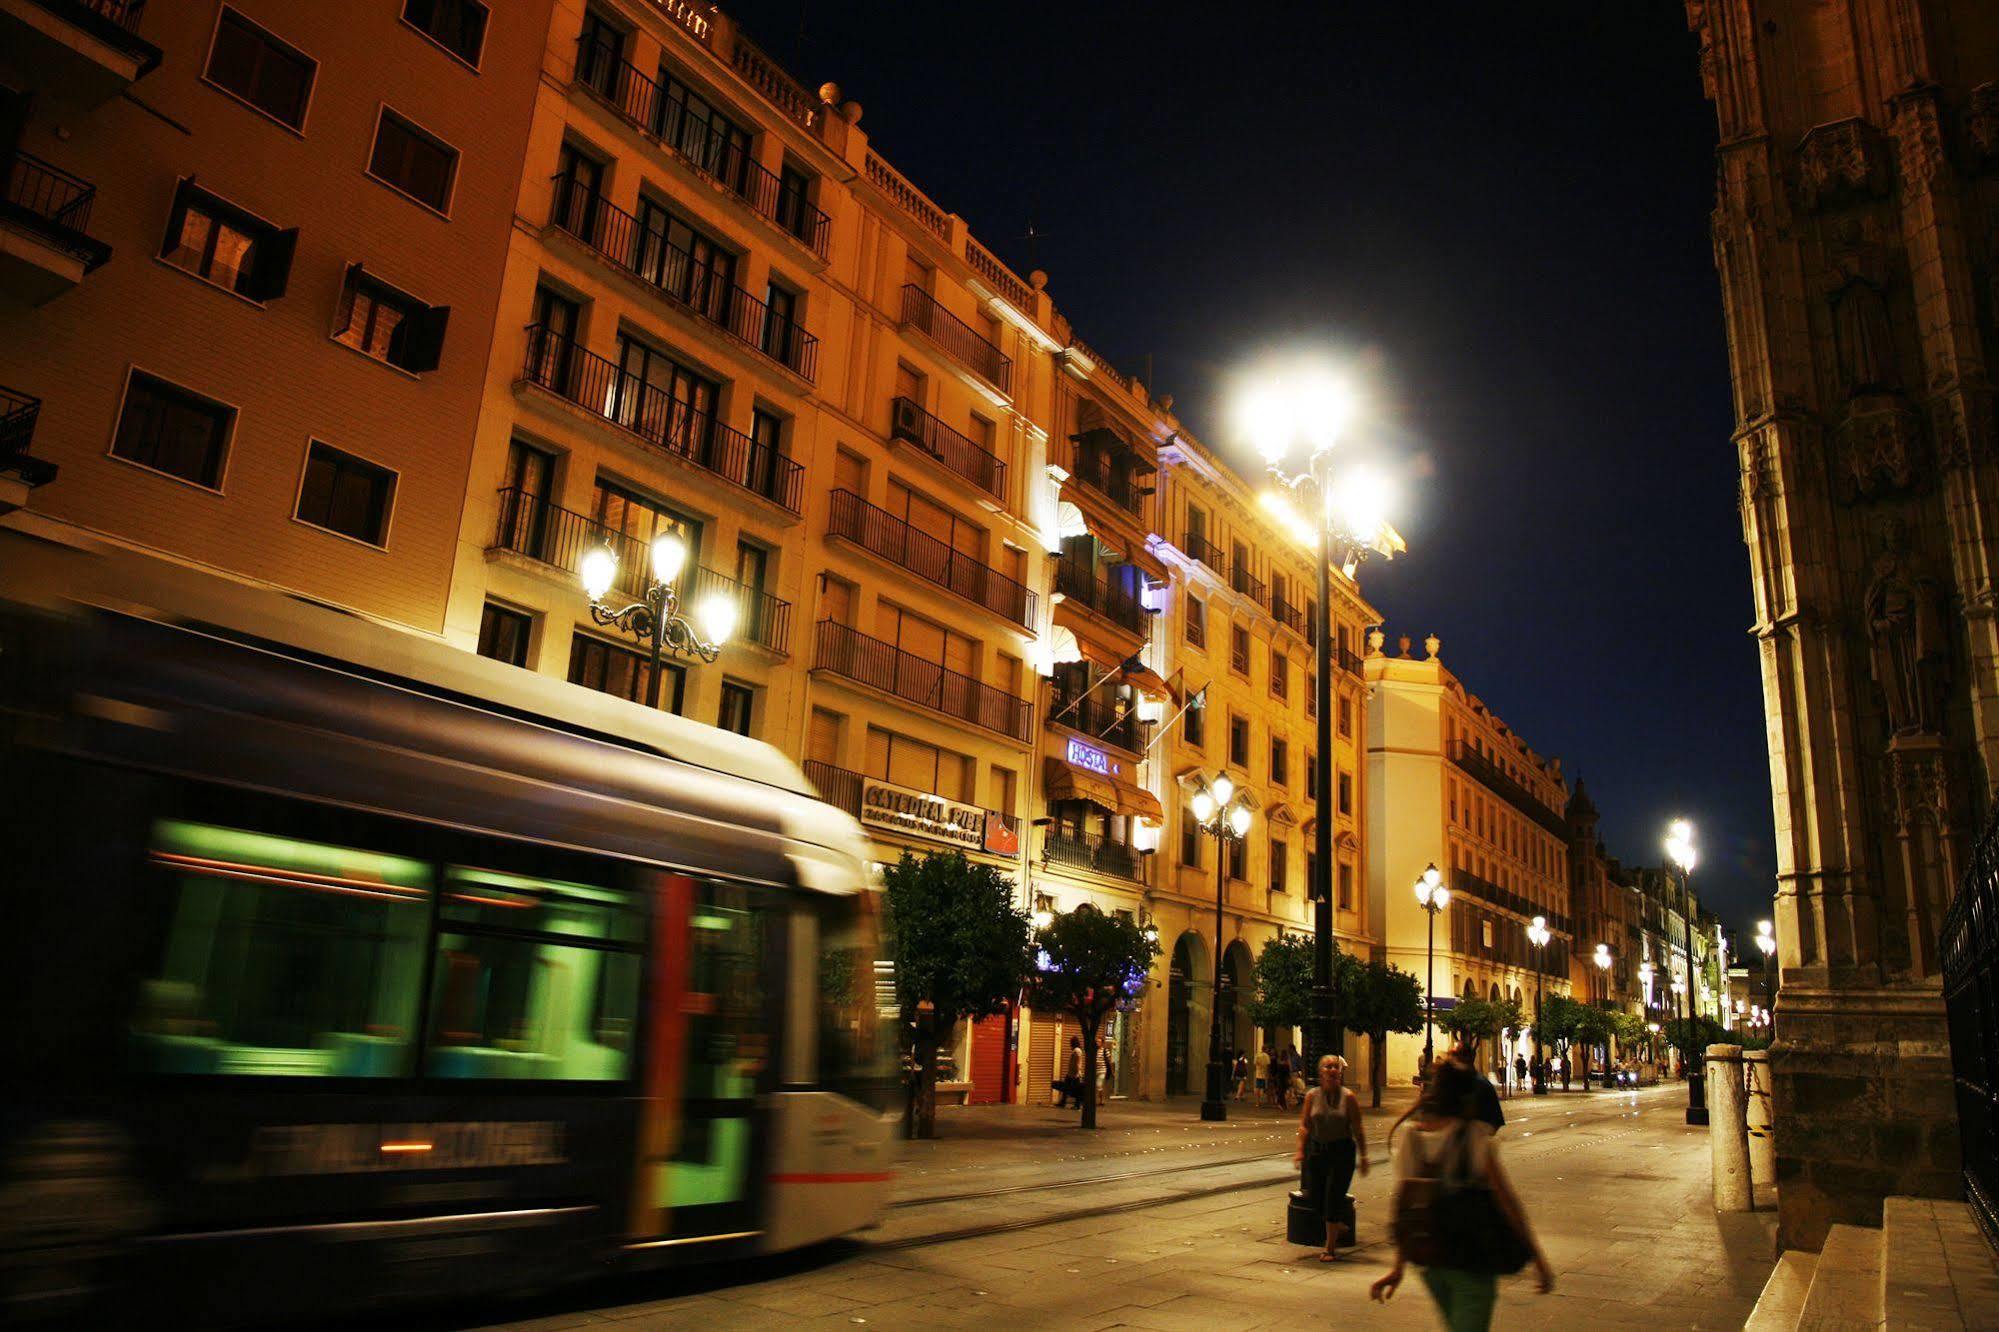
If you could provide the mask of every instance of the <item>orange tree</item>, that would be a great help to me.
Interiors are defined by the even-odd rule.
[[[1086,903],[1072,911],[1056,914],[1049,925],[1035,933],[1034,965],[1027,986],[1031,1006],[1041,1012],[1064,1012],[1077,1019],[1085,1049],[1082,1128],[1096,1128],[1097,1080],[1101,1064],[1099,1037],[1103,1022],[1113,1010],[1134,1010],[1146,985],[1151,963],[1160,950],[1158,942],[1129,919],[1105,914]]]

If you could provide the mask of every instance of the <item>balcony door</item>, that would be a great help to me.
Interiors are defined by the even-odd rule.
[[[536,559],[548,560],[549,499],[551,495],[555,460],[553,454],[517,439],[511,442],[503,483],[500,533],[497,545]]]
[[[699,567],[701,523],[639,492],[599,476],[593,490],[591,518],[596,531],[611,545],[618,557],[620,582],[636,595],[650,573],[650,548],[655,539],[670,532],[678,535],[687,547],[686,570]],[[688,574],[683,573],[680,583],[681,591],[687,587]]]
[[[619,364],[621,372],[611,414],[618,422],[665,448],[708,464],[718,386],[644,342],[624,332],[619,333]]]

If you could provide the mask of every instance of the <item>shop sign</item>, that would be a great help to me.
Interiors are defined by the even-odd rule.
[[[1118,776],[1122,766],[1101,749],[1090,745],[1075,737],[1070,737],[1067,742],[1066,760],[1072,765],[1085,771],[1109,777]]]
[[[999,813],[869,778],[863,784],[860,818],[863,825],[943,841],[961,848],[998,855],[1012,855],[1018,852],[1017,834]]]

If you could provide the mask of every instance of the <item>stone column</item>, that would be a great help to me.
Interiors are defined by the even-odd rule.
[[[1772,1123],[1771,1075],[1768,1049],[1745,1051],[1743,1056],[1747,1087],[1746,1123],[1752,1204],[1757,1186],[1774,1186],[1776,1157]]]
[[[1721,1212],[1746,1212],[1752,1210],[1753,1196],[1746,1128],[1742,1046],[1718,1044],[1706,1048],[1706,1090],[1710,1116],[1710,1131],[1714,1208]]]

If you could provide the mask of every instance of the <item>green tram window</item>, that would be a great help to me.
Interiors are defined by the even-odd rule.
[[[433,984],[426,1073],[436,1077],[573,1081],[617,1081],[630,1077],[638,1012],[644,919],[632,894],[601,886],[455,866],[446,871]]]
[[[702,1113],[687,1113],[666,1172],[666,1202],[676,1207],[733,1203],[748,1197],[753,1100],[771,1065],[772,1015],[764,985],[768,968],[765,950],[766,910],[741,888],[710,882],[701,884],[689,921],[686,1010],[688,1017],[684,1098],[689,1107],[702,1106]]]
[[[405,1073],[412,1041],[433,878],[430,865],[404,857],[215,825],[165,820],[155,824],[148,857],[172,893],[159,967],[141,989],[134,1035],[136,1062],[150,1072],[309,1076],[382,1077]]]

